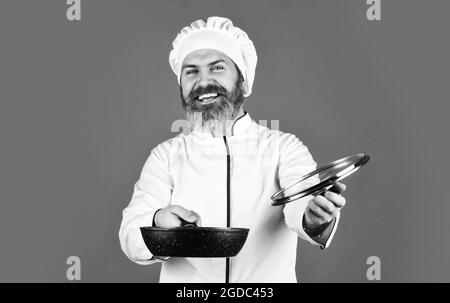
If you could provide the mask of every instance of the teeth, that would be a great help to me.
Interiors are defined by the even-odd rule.
[[[216,97],[217,95],[217,93],[210,93],[208,94],[204,94],[198,97],[199,101],[200,100],[208,98]]]

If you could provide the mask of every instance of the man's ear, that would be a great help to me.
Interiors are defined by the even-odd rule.
[[[234,65],[236,69],[238,76],[238,82],[240,83],[244,82],[244,78],[239,68],[236,64],[236,63],[233,62]]]

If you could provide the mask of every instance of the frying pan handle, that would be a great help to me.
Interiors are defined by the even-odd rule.
[[[180,218],[182,222],[182,225],[180,226],[185,227],[199,227],[194,223],[183,220]]]
[[[320,195],[325,196],[325,192],[328,191],[329,191],[339,194],[342,192],[340,191],[339,191],[338,187],[334,184],[332,187],[327,190],[324,191],[320,193]]]

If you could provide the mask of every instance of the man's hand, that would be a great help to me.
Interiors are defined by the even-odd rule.
[[[324,224],[331,222],[337,216],[341,209],[345,206],[346,200],[344,197],[339,194],[330,191],[326,191],[324,196],[318,195],[311,199],[308,204],[305,211],[304,218],[305,228],[312,230]],[[340,193],[346,190],[346,185],[337,181],[333,188]]]
[[[154,222],[157,227],[178,227],[183,225],[187,223],[193,223],[197,225],[197,226],[201,226],[201,220],[200,216],[196,212],[188,210],[178,205],[171,205],[157,211],[154,217]]]

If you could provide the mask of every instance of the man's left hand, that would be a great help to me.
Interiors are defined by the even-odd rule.
[[[322,195],[318,195],[311,199],[308,204],[305,211],[305,228],[310,229],[314,229],[324,224],[331,222],[339,213],[341,209],[345,206],[346,200],[341,194],[346,189],[346,185],[337,181],[333,188],[340,193],[339,194],[330,191],[326,191],[324,196]]]

